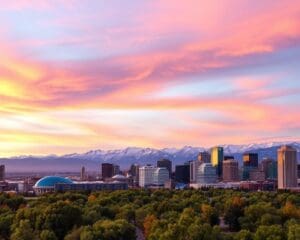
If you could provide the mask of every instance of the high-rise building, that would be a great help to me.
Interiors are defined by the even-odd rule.
[[[0,181],[4,181],[5,179],[5,165],[0,165]]]
[[[252,167],[253,168],[257,168],[258,166],[258,154],[256,153],[247,153],[243,154],[243,162],[244,166]]]
[[[119,175],[121,173],[120,168],[120,166],[118,165],[113,164],[113,175]]]
[[[139,186],[142,187],[147,187],[153,184],[154,174],[156,167],[147,165],[139,168]]]
[[[228,182],[240,181],[239,180],[239,175],[238,162],[233,159],[223,160],[223,181]]]
[[[243,180],[250,180],[250,172],[258,168],[258,154],[256,153],[244,153],[243,156]]]
[[[260,164],[260,170],[264,172],[265,174],[265,178],[268,179],[277,179],[277,162],[272,159],[268,158],[264,158]]]
[[[211,163],[211,156],[209,152],[205,151],[204,152],[200,152],[198,155],[198,161],[202,163]]]
[[[153,185],[158,186],[164,186],[165,183],[170,179],[169,170],[167,168],[163,167],[157,167],[154,172],[153,177]]]
[[[167,168],[162,168],[156,167],[149,165],[138,168],[140,169],[139,170],[139,185],[140,187],[159,186],[164,186],[164,184],[169,178],[170,180],[169,173],[169,172]]]
[[[80,177],[81,181],[87,180],[86,179],[85,167],[83,166],[81,169],[81,173]]]
[[[224,151],[222,147],[215,147],[211,149],[211,160],[212,166],[216,168],[218,177],[220,178],[222,176],[222,172],[224,155]]]
[[[281,189],[285,189],[297,187],[297,150],[290,146],[283,146],[278,149],[277,155],[278,159],[278,188]]]
[[[130,168],[129,172],[133,179],[133,182],[134,186],[138,186],[139,184],[138,185],[139,181],[139,170],[140,166],[137,164],[132,164]]]
[[[175,168],[175,181],[181,183],[185,183],[185,184],[189,183],[190,179],[190,166],[189,164],[185,164],[183,165],[177,165]]]
[[[110,163],[102,163],[102,177],[103,179],[110,178],[114,175],[114,165]]]
[[[171,161],[167,159],[160,159],[162,160],[158,160],[157,163],[157,167],[160,168],[166,168],[169,172],[169,176],[171,179],[172,171],[172,161]]]
[[[210,163],[201,163],[198,167],[197,172],[198,170],[197,177],[197,184],[209,184],[216,183],[217,179],[216,168]]]
[[[198,168],[200,164],[201,163],[197,160],[195,161],[190,161],[190,183],[195,183],[197,182],[197,178]]]

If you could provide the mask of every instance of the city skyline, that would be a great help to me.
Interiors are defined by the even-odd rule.
[[[298,1],[276,1],[250,2],[233,0],[223,1],[190,1],[184,3],[180,1],[91,1],[87,4],[80,1],[33,1],[11,1],[3,3],[0,10],[0,142],[0,156],[12,156],[28,154],[65,154],[75,152],[83,152],[93,149],[120,149],[129,146],[157,148],[191,146],[210,147],[225,144],[243,144],[268,141],[300,140],[300,83],[297,79],[300,67],[300,6]]]

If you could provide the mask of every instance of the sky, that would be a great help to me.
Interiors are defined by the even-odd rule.
[[[215,0],[157,0],[153,1],[139,0],[92,0],[88,1],[74,0],[30,0],[0,0],[0,156],[9,156],[29,154],[61,154],[87,151],[93,149],[116,149],[130,146],[158,148],[192,146],[208,147],[221,144],[243,144],[273,141],[300,140],[300,0],[264,0],[260,1],[232,0],[219,1]]]

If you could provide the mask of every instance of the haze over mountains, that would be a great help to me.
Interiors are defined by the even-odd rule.
[[[79,172],[81,167],[85,166],[88,171],[100,171],[100,164],[104,162],[108,162],[120,165],[121,169],[126,169],[133,163],[138,163],[142,165],[147,164],[155,164],[158,159],[167,158],[173,161],[173,166],[183,163],[190,160],[196,159],[198,153],[201,151],[209,150],[209,148],[185,146],[185,147],[179,149],[175,148],[167,148],[161,149],[145,148],[129,147],[124,149],[114,150],[95,150],[80,154],[71,154],[60,156],[55,155],[41,156],[20,156],[0,159],[0,164],[5,164],[7,172],[47,172],[51,171],[56,172]],[[298,153],[298,160],[300,157],[300,142],[269,142],[271,143],[239,145],[220,145],[224,147],[225,155],[233,155],[239,162],[241,166],[242,162],[242,154],[245,152],[257,152],[260,160],[264,157],[277,158],[277,150],[279,146],[286,144],[291,145],[297,149]]]

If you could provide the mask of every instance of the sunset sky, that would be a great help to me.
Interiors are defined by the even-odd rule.
[[[220,144],[237,144],[300,139],[300,1],[269,0],[255,1],[231,0],[222,1],[212,0],[157,0],[153,1],[141,0],[96,0],[92,1],[72,0],[48,1],[32,0],[1,1],[0,17],[0,157],[24,154],[60,154],[87,151],[91,149],[115,149],[129,146],[162,148],[167,147],[181,147],[186,145],[207,147]]]

